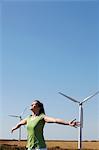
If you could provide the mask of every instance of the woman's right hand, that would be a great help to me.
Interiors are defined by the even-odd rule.
[[[12,128],[11,131],[12,134],[13,132],[15,129],[16,128]]]

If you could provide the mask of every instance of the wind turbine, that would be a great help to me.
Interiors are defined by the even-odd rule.
[[[25,107],[25,108],[21,114],[19,115],[8,115],[11,117],[19,118],[20,122],[22,120],[22,116],[25,112],[28,107],[29,106]],[[19,142],[21,139],[21,126],[19,129]]]
[[[81,150],[82,148],[82,135],[83,121],[83,103],[84,103],[99,93],[99,91],[97,91],[97,92],[87,97],[81,101],[81,102],[75,99],[64,94],[60,92],[58,93],[65,97],[74,102],[79,104],[79,120],[80,124],[78,132],[78,149]]]

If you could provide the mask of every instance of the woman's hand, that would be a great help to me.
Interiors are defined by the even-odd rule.
[[[12,134],[13,132],[15,129],[16,128],[12,128],[11,131]]]
[[[75,119],[71,121],[70,120],[69,125],[76,128],[80,126],[80,122],[74,121],[77,119]]]

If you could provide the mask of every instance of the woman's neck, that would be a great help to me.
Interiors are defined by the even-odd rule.
[[[39,112],[32,112],[32,116],[34,117],[39,116]]]

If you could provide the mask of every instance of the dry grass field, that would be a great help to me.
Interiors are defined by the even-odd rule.
[[[59,149],[64,150],[62,149],[69,150],[77,150],[77,141],[71,141],[55,140],[48,140],[46,141],[47,147],[49,150],[55,150],[53,149],[61,150]],[[19,141],[15,140],[0,140],[0,150],[25,150],[26,140]],[[84,141],[83,144],[83,150],[99,150],[99,141]]]

